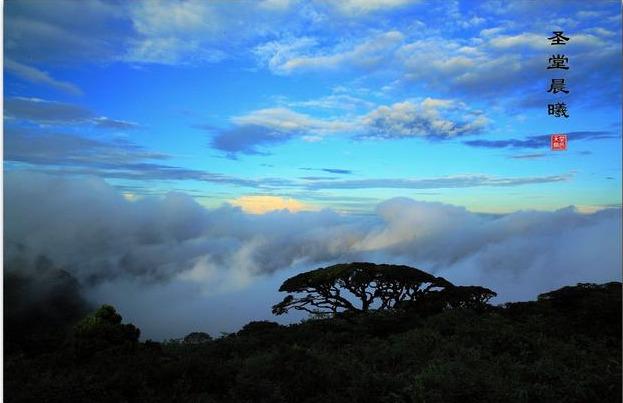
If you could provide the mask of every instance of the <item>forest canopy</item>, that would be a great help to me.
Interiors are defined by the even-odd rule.
[[[193,401],[240,403],[333,402],[549,402],[621,402],[621,283],[579,284],[541,294],[536,301],[516,302],[495,306],[487,303],[496,293],[481,286],[455,286],[444,279],[410,267],[351,262],[310,271],[286,280],[280,290],[290,294],[277,308],[284,311],[298,306],[311,313],[319,304],[329,314],[324,318],[315,317],[285,326],[271,321],[252,321],[237,332],[214,338],[200,330],[163,343],[139,340],[140,330],[124,320],[113,306],[105,305],[51,335],[46,327],[15,328],[9,335],[33,333],[30,338],[16,337],[5,351],[5,401],[10,402],[49,401],[148,402]],[[56,318],[54,311],[36,309],[42,314],[48,312]],[[332,314],[336,312],[357,313],[353,315]],[[60,281],[59,290],[69,289]],[[9,322],[14,326],[24,322]]]

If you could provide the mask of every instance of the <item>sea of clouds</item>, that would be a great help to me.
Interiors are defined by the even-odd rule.
[[[379,204],[372,215],[348,215],[329,210],[301,212],[278,211],[260,215],[244,213],[240,208],[228,205],[208,210],[186,194],[176,193],[130,201],[104,180],[96,178],[73,178],[22,171],[10,171],[5,174],[4,209],[5,271],[17,270],[36,278],[35,262],[42,254],[79,280],[85,298],[94,304],[107,303],[115,305],[124,317],[142,328],[144,336],[158,339],[181,336],[193,330],[203,330],[218,335],[218,331],[234,331],[249,320],[272,319],[269,307],[282,298],[277,291],[281,281],[295,273],[339,262],[360,261],[407,264],[444,277],[456,284],[486,286],[498,292],[497,302],[532,299],[540,293],[579,282],[621,281],[621,209],[616,207],[585,215],[570,207],[554,211],[520,211],[503,215],[489,215],[474,213],[458,206],[400,198],[390,199]]]

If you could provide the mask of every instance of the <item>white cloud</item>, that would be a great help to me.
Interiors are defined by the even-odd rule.
[[[607,37],[611,37],[617,35],[617,33],[613,31],[599,27],[593,27],[595,28],[590,28],[585,30],[586,32],[593,33],[597,35]]]
[[[194,32],[201,33],[213,31],[219,28],[218,21],[214,12],[207,2],[195,0],[179,1],[166,1],[149,1],[137,2],[133,5],[132,12],[133,10],[132,19],[134,27],[139,34],[150,36],[166,36]]]
[[[295,0],[262,0],[260,3],[260,7],[266,8],[270,10],[285,10],[289,8],[292,4],[298,2]]]
[[[393,52],[404,38],[403,34],[397,31],[391,31],[373,36],[357,44],[346,43],[338,46],[331,52],[314,51],[315,40],[308,38],[291,39],[284,42],[270,42],[257,47],[255,53],[260,55],[261,60],[268,61],[268,67],[276,74],[287,74],[297,71],[318,71],[352,67],[367,69],[375,67],[386,60]]]
[[[320,141],[324,136],[343,133],[352,133],[358,129],[358,123],[352,119],[330,118],[317,118],[282,107],[276,107],[256,110],[249,113],[231,118],[232,127],[219,131],[212,137],[211,146],[225,152],[231,157],[239,153],[252,154],[260,154],[264,152],[261,147],[280,144],[294,138],[299,138],[304,141],[313,142]]]
[[[383,10],[388,10],[420,2],[420,0],[328,0],[324,0],[345,14],[360,14]]]
[[[595,18],[599,17],[603,15],[603,12],[597,11],[593,11],[581,10],[576,13],[577,17],[581,19],[588,19]]]
[[[257,47],[255,52],[262,64],[267,66],[273,73],[284,75],[309,72],[362,72],[407,86],[420,85],[426,90],[449,94],[460,93],[462,97],[499,97],[502,91],[504,99],[526,94],[539,80],[537,76],[542,69],[543,55],[552,50],[546,33],[525,28],[518,22],[504,22],[501,26],[483,29],[475,36],[458,36],[448,32],[402,27],[380,33],[369,33],[357,41],[345,39],[339,42],[327,40],[321,36],[293,38],[269,42]],[[582,76],[590,75],[597,70],[607,72],[611,66],[620,65],[614,54],[620,47],[610,29],[589,27],[570,34],[574,52],[575,69],[571,74]],[[601,93],[608,92],[618,75],[602,74],[607,78],[593,85],[594,91],[577,92],[582,98],[597,91]]]
[[[482,17],[477,16],[473,16],[473,17],[464,20],[460,22],[460,26],[464,28],[469,28],[480,25],[486,22],[486,19]]]
[[[247,48],[250,43],[256,43],[259,39],[284,30],[284,26],[300,24],[304,16],[295,17],[291,14],[296,12],[287,0],[267,0],[260,2],[242,2],[236,6],[230,2],[193,0],[180,1],[166,0],[156,1],[132,2],[129,7],[129,14],[135,33],[129,42],[129,46],[123,58],[126,62],[141,63],[182,64],[197,64],[218,62]]]
[[[253,51],[261,63],[267,65],[272,72],[279,74],[285,74],[289,71],[283,67],[290,59],[297,57],[300,53],[305,52],[317,45],[317,40],[309,37],[300,37],[296,38],[289,38],[278,41],[271,41],[257,46]]]
[[[334,110],[343,110],[352,111],[361,108],[370,108],[374,106],[374,103],[358,97],[342,93],[336,93],[323,97],[302,101],[290,101],[285,103],[289,106],[307,108],[316,108]]]
[[[124,58],[125,61],[135,63],[152,63],[172,65],[202,63],[200,62],[215,63],[224,60],[227,56],[224,52],[218,49],[205,49],[200,41],[173,37],[157,37],[153,38],[145,38],[141,40],[135,40],[127,55]]]
[[[432,137],[452,137],[479,133],[488,125],[489,121],[484,115],[467,109],[465,105],[452,100],[426,98],[420,103],[408,101],[401,102],[388,106],[381,106],[361,118],[362,122],[367,129],[365,136],[373,138]],[[447,116],[452,115],[457,111],[468,111],[467,119],[461,120]]]
[[[482,29],[480,32],[480,36],[483,37],[490,37],[500,33],[504,31],[505,29],[504,27],[498,26],[499,27],[488,28]]]
[[[532,33],[524,33],[516,35],[500,35],[493,37],[489,40],[489,44],[494,47],[504,49],[519,47],[531,47],[537,49],[550,49],[551,47],[545,36]]]
[[[190,0],[188,1],[156,1],[134,2],[130,8],[130,17],[137,35],[130,41],[130,46],[124,59],[129,62],[172,64],[179,64],[205,62],[216,62],[225,58],[224,52],[213,45],[216,34],[224,28],[222,18],[217,9],[211,6],[209,2]]]
[[[255,154],[263,153],[258,147],[280,144],[296,137],[308,142],[318,142],[328,135],[343,135],[361,139],[387,139],[413,137],[444,139],[460,136],[480,133],[490,124],[489,120],[481,111],[467,107],[464,103],[455,100],[426,98],[420,101],[406,101],[377,107],[368,113],[356,115],[348,114],[330,118],[324,117],[320,118],[297,112],[285,107],[276,107],[256,110],[244,115],[236,116],[231,119],[234,127],[218,132],[212,139],[212,146],[233,156],[238,153]],[[326,106],[343,98],[346,94],[338,93],[333,97],[299,103],[300,106]],[[372,104],[366,104],[366,109],[370,108]]]

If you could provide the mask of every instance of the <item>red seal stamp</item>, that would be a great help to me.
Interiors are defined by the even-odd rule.
[[[563,151],[567,150],[567,135],[563,134],[555,134],[551,135],[551,150],[554,151]]]

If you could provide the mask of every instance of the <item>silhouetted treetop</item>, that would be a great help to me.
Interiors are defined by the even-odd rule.
[[[186,344],[201,344],[206,343],[212,341],[212,337],[208,334],[204,332],[191,332],[183,338],[183,343]]]
[[[580,301],[584,298],[604,291],[616,294],[621,292],[621,282],[610,282],[602,284],[584,283],[579,283],[575,286],[566,286],[556,290],[541,294],[538,297],[538,301],[542,302],[546,301],[563,306],[568,305],[574,302]]]
[[[455,287],[447,288],[440,292],[441,295],[452,308],[474,308],[488,303],[490,299],[497,296],[497,293],[487,288],[479,286],[457,286]]]
[[[356,262],[345,264],[339,264],[302,273],[287,279],[280,287],[279,291],[297,294],[304,294],[297,297],[290,295],[286,296],[282,302],[273,306],[273,313],[278,315],[285,313],[292,308],[312,313],[327,312],[335,313],[344,311],[359,312],[367,312],[376,302],[378,310],[391,308],[396,304],[406,300],[415,300],[428,293],[437,291],[453,286],[449,281],[409,266]]]
[[[489,300],[498,294],[488,288],[477,286],[454,286],[445,288],[439,292],[429,293],[416,300],[408,300],[396,305],[397,308],[409,311],[417,311],[423,314],[434,314],[453,309],[463,309],[482,310],[489,306],[488,304]]]
[[[122,318],[116,311],[114,307],[110,305],[104,304],[94,313],[94,317],[103,321],[108,322],[112,324],[121,324]]]
[[[76,349],[79,355],[83,356],[87,356],[97,351],[106,349],[112,346],[127,345],[135,345],[138,341],[140,334],[140,330],[132,324],[122,324],[122,318],[111,305],[102,305],[98,310],[88,315],[76,324],[74,328],[74,340]]]

